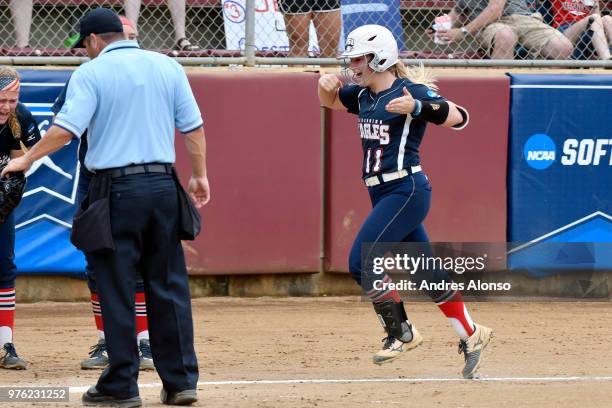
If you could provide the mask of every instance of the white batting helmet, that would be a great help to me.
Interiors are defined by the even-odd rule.
[[[348,34],[345,44],[345,52],[340,56],[343,58],[350,58],[372,54],[373,58],[368,64],[371,69],[377,72],[383,72],[398,62],[399,53],[396,40],[390,30],[385,27],[378,25],[364,25],[354,30]]]

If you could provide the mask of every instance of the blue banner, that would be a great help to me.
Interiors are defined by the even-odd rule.
[[[75,206],[75,202],[79,173],[77,155],[79,140],[75,138],[62,149],[34,163],[27,175],[27,188],[21,204],[16,210],[16,263],[20,273],[59,273],[84,275],[85,265],[84,256],[71,244],[69,239]],[[43,138],[52,121],[51,107],[72,72],[63,70],[21,70],[21,88],[20,101],[24,103],[32,113],[37,122]]]
[[[511,101],[509,146],[508,203],[508,240],[515,244],[508,257],[508,264],[511,269],[525,268],[536,271],[567,269],[612,269],[612,253],[610,245],[596,243],[612,243],[612,129],[609,124],[612,113],[612,75],[511,75]]]
[[[343,25],[343,40],[352,31],[360,26],[368,24],[375,24],[384,26],[392,32],[398,43],[398,47],[400,51],[404,50],[404,37],[402,21],[400,13],[400,0],[379,0],[375,1],[367,0],[341,0],[341,9]]]

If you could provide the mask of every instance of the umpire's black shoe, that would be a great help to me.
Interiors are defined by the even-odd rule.
[[[197,401],[197,390],[193,389],[180,391],[181,392],[169,392],[164,389],[162,389],[160,397],[161,398],[161,402],[167,405],[189,405]]]
[[[101,393],[93,386],[91,386],[88,391],[85,392],[82,397],[82,401],[85,406],[106,406],[126,408],[138,407],[142,406],[142,399],[138,396],[123,399]]]

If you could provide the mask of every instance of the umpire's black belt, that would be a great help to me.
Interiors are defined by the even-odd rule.
[[[111,178],[117,178],[131,175],[147,173],[159,173],[172,174],[172,164],[156,163],[150,163],[146,164],[136,164],[107,170],[110,172]]]

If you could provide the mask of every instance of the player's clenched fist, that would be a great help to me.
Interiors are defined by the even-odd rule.
[[[338,91],[341,87],[342,83],[336,75],[332,74],[325,74],[320,77],[318,84],[318,95],[322,106],[333,109],[343,109],[344,107],[339,99],[338,95]]]
[[[405,86],[403,89],[403,96],[396,98],[392,100],[386,105],[385,109],[389,112],[403,114],[410,114],[414,111],[415,105],[415,100]]]
[[[320,77],[319,81],[319,85],[324,91],[329,92],[334,92],[343,85],[339,78],[334,74],[325,74]]]

